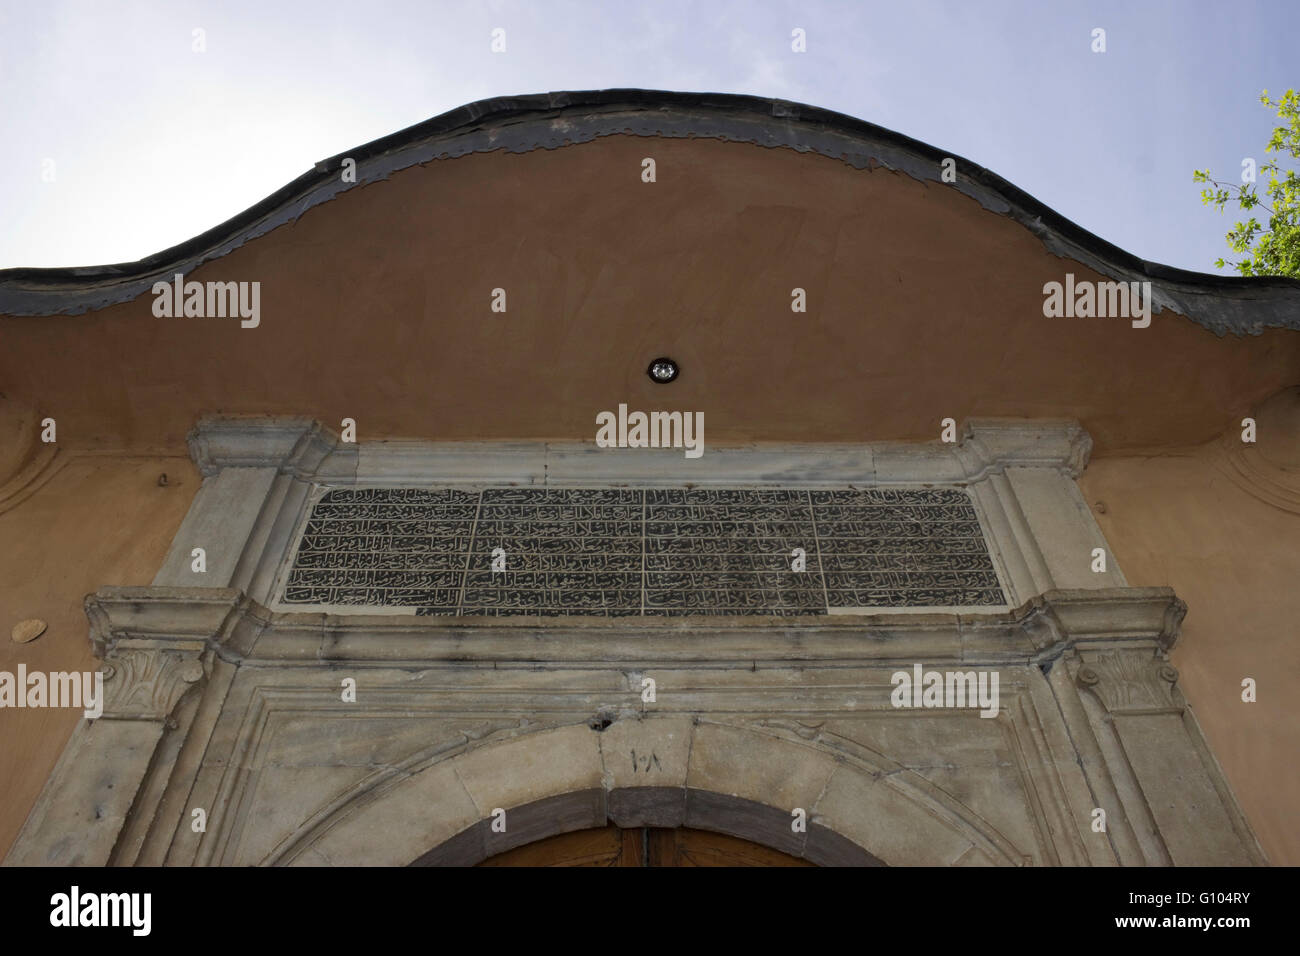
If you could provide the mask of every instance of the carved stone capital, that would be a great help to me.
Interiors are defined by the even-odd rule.
[[[1177,670],[1165,660],[1154,655],[1152,647],[1137,647],[1082,654],[1074,676],[1078,685],[1095,696],[1110,714],[1139,715],[1183,712],[1184,707],[1183,696],[1174,689],[1179,676]]]
[[[101,671],[104,675],[104,718],[123,719],[166,721],[181,698],[190,687],[202,684],[206,678],[202,657],[202,644],[185,648],[153,646],[149,647],[118,646],[107,657]]]

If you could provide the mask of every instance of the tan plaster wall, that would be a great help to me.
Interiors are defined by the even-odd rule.
[[[203,412],[305,414],[336,428],[344,416],[358,420],[360,437],[593,439],[596,413],[618,407],[705,411],[707,442],[935,439],[942,419],[989,415],[1080,417],[1103,454],[1120,448],[1193,444],[1215,436],[1256,401],[1300,380],[1300,336],[1291,331],[1224,339],[1167,312],[1140,331],[1123,319],[1043,318],[1043,284],[1066,274],[1101,279],[1076,263],[1053,256],[1028,231],[949,188],[883,170],[861,171],[826,157],[714,140],[663,140],[620,135],[562,149],[473,155],[403,171],[384,182],[358,188],[198,270],[187,279],[263,282],[261,327],[241,330],[236,319],[156,318],[151,295],[88,315],[3,318],[0,387],[57,417],[66,446],[180,450],[185,433]],[[643,370],[660,353],[677,358],[683,373],[670,387],[650,383]],[[491,289],[507,289],[508,313],[489,312]],[[789,310],[794,286],[808,290],[808,314]],[[641,158],[657,159],[657,183],[640,182]]]
[[[1136,447],[1171,449],[1207,441],[1263,398],[1300,381],[1300,334],[1284,332],[1224,339],[1167,313],[1141,331],[1118,319],[1045,319],[1041,285],[1064,275],[1101,278],[1050,254],[1027,231],[947,189],[883,171],[865,173],[825,158],[742,144],[614,137],[578,147],[440,161],[345,195],[186,278],[262,281],[262,327],[244,331],[234,319],[155,319],[150,296],[85,316],[0,317],[0,389],[58,419],[62,466],[30,497],[0,512],[0,670],[92,668],[81,598],[101,586],[149,584],[199,484],[185,460],[184,435],[202,413],[280,413],[359,421],[359,437],[590,439],[597,411],[617,408],[703,410],[710,441],[934,439],[940,418],[991,415],[1078,417],[1093,435],[1099,454],[1082,480],[1088,500],[1108,503],[1099,521],[1132,585],[1172,585],[1190,606],[1182,646],[1174,653],[1187,694],[1272,862],[1300,864],[1296,830],[1299,667],[1293,646],[1300,518],[1253,499],[1213,472],[1206,452],[1150,458],[1108,457]],[[7,850],[75,724],[76,711],[0,711],[0,856]],[[665,389],[645,379],[645,364],[665,352],[683,363],[680,381]],[[7,630],[27,616],[47,619],[50,631],[33,645],[12,645]],[[73,455],[78,449],[161,450],[171,458]],[[1260,680],[1260,703],[1240,704],[1240,678]],[[789,312],[793,286],[808,289],[808,314]],[[640,183],[640,159],[657,158],[659,182]],[[489,312],[490,291],[508,289],[509,313]],[[181,476],[181,487],[157,487],[160,471]]]
[[[83,598],[104,585],[149,585],[201,482],[197,471],[186,458],[128,458],[64,453],[57,456],[38,480],[44,482],[31,494],[0,505],[0,669],[15,674],[20,661],[31,671],[94,671],[100,664],[91,654]],[[81,715],[81,710],[48,707],[39,709],[0,708],[0,860],[5,856]],[[14,623],[27,618],[41,618],[49,629],[33,643],[15,644],[9,636]],[[166,472],[170,485],[160,488],[157,477]]]
[[[1271,864],[1300,866],[1300,763],[1300,719],[1296,719],[1300,689],[1300,656],[1297,652],[1297,584],[1300,580],[1300,516],[1249,495],[1215,467],[1216,448],[1208,446],[1155,457],[1094,460],[1080,480],[1081,489],[1131,586],[1171,585],[1188,606],[1181,637],[1171,656],[1181,675],[1181,686]],[[1241,702],[1241,680],[1253,676],[1259,689],[1257,703]]]

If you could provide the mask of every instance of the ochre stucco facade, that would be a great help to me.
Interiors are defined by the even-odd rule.
[[[201,414],[306,414],[331,423],[354,417],[361,438],[397,436],[432,439],[591,438],[595,413],[619,399],[638,409],[664,397],[644,374],[646,362],[668,350],[683,368],[671,395],[678,407],[705,408],[714,441],[932,440],[940,419],[998,415],[1077,418],[1088,425],[1097,452],[1207,442],[1261,399],[1300,380],[1300,349],[1287,331],[1223,338],[1166,312],[1140,330],[1121,319],[1044,319],[1042,287],[1067,272],[1101,282],[1102,276],[1048,253],[1032,234],[960,194],[886,170],[865,172],[824,157],[734,143],[611,137],[559,150],[475,155],[397,173],[391,181],[361,186],[186,276],[187,280],[262,281],[260,327],[241,330],[238,319],[156,319],[151,294],[85,315],[6,317],[0,376],[10,397],[35,400],[59,416],[61,441],[71,447],[178,449]],[[658,182],[639,181],[641,157],[657,158]],[[791,288],[807,290],[808,313],[791,313]],[[490,312],[492,289],[507,289],[508,313]]]
[[[613,407],[703,409],[710,444],[937,440],[941,418],[1077,418],[1095,443],[1080,487],[1131,586],[1171,586],[1189,609],[1175,658],[1187,697],[1271,864],[1298,864],[1300,656],[1295,653],[1296,580],[1300,579],[1300,509],[1256,495],[1223,471],[1224,443],[1266,399],[1300,383],[1300,331],[1220,336],[1167,309],[1142,330],[1121,319],[1044,319],[1042,286],[1065,275],[1103,281],[1089,266],[1053,254],[1026,228],[953,190],[884,168],[861,170],[826,156],[736,142],[615,135],[557,149],[481,153],[430,162],[353,189],[186,275],[187,280],[261,281],[261,326],[242,330],[237,319],[155,318],[150,294],[78,315],[0,315],[0,373],[7,474],[0,474],[0,625],[38,616],[50,630],[33,644],[0,643],[0,668],[92,669],[82,598],[105,585],[150,585],[202,480],[187,456],[185,434],[205,415],[306,415],[332,425],[352,417],[362,439],[591,441],[595,413]],[[7,851],[77,722],[76,711],[0,712],[0,858]],[[1300,465],[1285,448],[1259,466],[1300,501]],[[1260,416],[1260,449],[1300,427],[1293,404]],[[646,361],[668,353],[683,370],[668,392],[645,377]],[[38,421],[48,415],[58,420],[57,453],[37,447]],[[1258,703],[1241,702],[1241,678],[1259,681]],[[791,313],[791,288],[806,289],[808,313]],[[507,289],[508,312],[489,311],[492,289]],[[657,182],[640,181],[643,157],[656,159]]]
[[[21,661],[31,671],[92,671],[100,666],[86,639],[85,596],[107,583],[146,584],[152,579],[198,487],[201,478],[185,456],[125,456],[65,452],[54,457],[37,480],[39,486],[0,503],[0,618],[4,623],[4,640],[0,642],[0,671],[15,672]],[[0,855],[7,852],[82,712],[59,708],[6,709],[0,716]],[[31,644],[12,643],[7,632],[19,621],[36,618],[47,622],[47,632]],[[169,476],[166,488],[157,483],[161,474]]]
[[[1095,460],[1079,482],[1089,502],[1102,502],[1105,510],[1093,512],[1132,585],[1172,587],[1189,606],[1180,644],[1171,654],[1190,702],[1271,863],[1279,866],[1300,864],[1300,842],[1294,825],[1300,801],[1300,776],[1293,767],[1300,748],[1300,724],[1295,705],[1300,689],[1300,656],[1295,651],[1296,582],[1300,577],[1300,512],[1288,511],[1248,493],[1216,466],[1221,458],[1217,444],[1145,457],[1115,457]],[[1242,679],[1254,678],[1259,690],[1256,703],[1242,702]]]

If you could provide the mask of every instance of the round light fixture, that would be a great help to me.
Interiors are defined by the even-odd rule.
[[[678,376],[679,370],[677,363],[672,359],[665,357],[660,357],[652,361],[647,369],[647,373],[651,380],[657,383],[664,384],[671,382]]]

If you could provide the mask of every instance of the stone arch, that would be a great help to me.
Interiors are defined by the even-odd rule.
[[[667,827],[686,826],[734,835],[824,865],[881,865],[1018,864],[1024,857],[1000,835],[962,805],[934,800],[922,779],[880,757],[879,765],[833,746],[825,734],[810,740],[782,729],[700,721],[687,717],[644,717],[555,727],[487,742],[451,756],[408,767],[378,783],[364,784],[333,802],[331,811],[305,823],[263,862],[274,865],[471,865],[503,851],[561,833],[607,825]],[[796,808],[806,810],[807,830],[796,833],[790,825]],[[493,813],[505,810],[505,832],[492,830]]]

